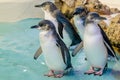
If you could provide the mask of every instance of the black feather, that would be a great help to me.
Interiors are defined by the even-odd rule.
[[[100,25],[98,24],[99,27],[100,27],[100,28],[104,41],[108,44],[109,47],[110,47],[110,49],[107,46],[104,42],[105,46],[106,46],[108,53],[110,56],[115,57],[117,59],[119,58],[116,55],[115,51],[114,50],[110,42],[109,38],[107,36],[105,32],[103,30]],[[112,53],[111,50],[114,52]],[[110,50],[110,49],[112,49]]]
[[[80,37],[76,31],[75,30],[73,26],[69,21],[63,14],[58,11],[57,13],[56,11],[56,17],[57,21],[61,23],[63,27],[67,32],[68,33],[70,38],[72,41],[71,46],[75,45],[81,42],[82,41]]]

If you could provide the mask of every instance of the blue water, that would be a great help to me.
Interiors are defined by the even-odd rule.
[[[49,77],[42,76],[49,71],[46,65],[45,64],[44,59],[42,55],[36,60],[33,59],[33,56],[40,44],[39,43],[38,34],[39,36],[39,31],[34,29],[30,29],[31,26],[37,24],[41,20],[39,19],[28,19],[17,22],[9,23],[0,23],[0,80],[58,80],[58,79]],[[108,61],[108,69],[103,75],[103,76],[85,75],[84,74],[84,73],[88,68],[89,65],[87,63],[84,59],[84,57],[85,57],[83,52],[79,52],[79,54],[74,58],[72,58],[72,65],[73,63],[74,70],[70,72],[70,74],[65,76],[61,78],[59,80],[120,80],[120,62]]]

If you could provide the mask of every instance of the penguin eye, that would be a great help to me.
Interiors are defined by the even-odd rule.
[[[81,12],[85,11],[83,10],[85,9],[81,9]]]
[[[39,24],[39,26],[43,26],[43,24]]]
[[[39,24],[39,26],[44,27],[42,26],[46,26],[46,24]]]
[[[45,7],[46,5],[46,3],[44,3],[43,2],[42,7]]]
[[[49,30],[50,29],[48,25],[45,25],[45,30]]]
[[[92,15],[91,18],[92,20],[96,17]]]

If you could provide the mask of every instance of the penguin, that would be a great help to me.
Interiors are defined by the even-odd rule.
[[[45,17],[43,17],[47,20],[50,20],[55,26],[57,32],[60,37],[64,42],[68,48],[71,48],[69,47],[77,44],[81,42],[80,36],[79,35],[75,30],[73,26],[69,21],[60,11],[59,9],[58,11],[58,9],[55,5],[54,3],[48,1],[46,2],[45,2],[39,5],[35,5],[35,7],[40,7],[43,11],[45,15]],[[36,59],[38,57],[37,55]]]
[[[84,6],[80,6],[76,8],[73,14],[74,16],[74,22],[79,32],[79,34],[80,35],[84,36],[84,34],[82,33],[81,35],[80,32],[83,32],[82,31],[80,31],[80,30],[84,29],[83,31],[86,30],[85,29],[85,22],[87,16],[89,12]],[[114,59],[118,60],[118,57],[117,57],[113,48],[111,44],[109,39],[106,34],[103,30],[99,24],[97,24],[100,29],[102,35],[105,41],[106,42],[104,42],[106,47],[107,47],[108,54],[110,58],[111,59],[112,58],[116,58]],[[83,46],[83,42],[81,42],[74,50],[72,53],[72,56],[75,56]],[[83,36],[81,39],[83,40]]]
[[[80,6],[76,8],[73,13],[73,17],[74,23],[77,29],[81,39],[83,40],[83,37],[85,25],[85,19],[88,12],[84,6]]]
[[[106,49],[110,49],[109,52],[110,50],[115,57],[116,57],[116,56],[113,49],[112,48],[110,44],[110,42],[102,29],[98,24],[100,20],[104,20],[106,19],[105,17],[101,17],[98,13],[94,12],[92,12],[88,13],[88,14],[85,21],[85,26],[84,37],[83,41],[84,39],[83,45],[85,54],[87,58],[89,65],[90,63],[90,69],[84,73],[87,74],[92,74],[101,76],[103,73],[103,72],[107,67],[107,62],[108,52],[109,54],[108,50]],[[99,70],[96,70],[97,69]]]
[[[34,28],[38,28],[36,29],[40,30],[39,37],[40,37],[41,47],[43,54],[46,64],[50,70],[51,71],[47,74],[44,75],[50,77],[52,76],[58,78],[62,77],[65,74],[72,68],[71,59],[70,54],[68,49],[57,33],[54,25],[51,21],[47,20],[43,20],[38,23],[40,24],[31,27],[32,29]]]
[[[77,53],[78,53],[81,48],[83,48],[83,39],[85,26],[85,19],[88,12],[86,8],[84,6],[80,6],[76,8],[75,9],[73,13],[73,18],[74,24],[76,27],[78,32],[81,39],[82,40],[80,44],[78,45],[77,46],[72,53],[73,58]]]

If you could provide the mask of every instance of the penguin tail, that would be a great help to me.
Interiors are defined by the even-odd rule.
[[[64,72],[64,74],[68,74],[69,72],[73,70],[73,66],[72,65],[68,65],[70,66],[67,66]]]

